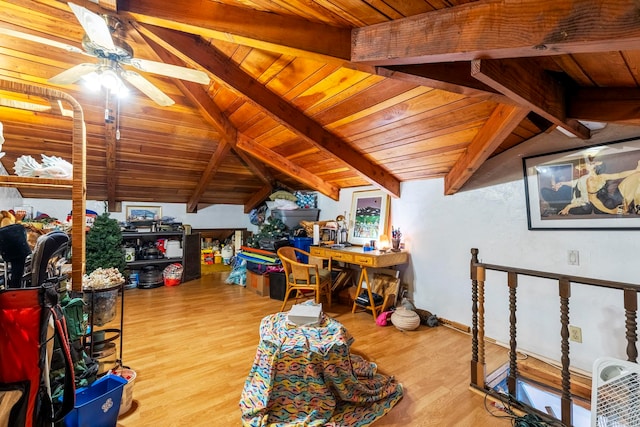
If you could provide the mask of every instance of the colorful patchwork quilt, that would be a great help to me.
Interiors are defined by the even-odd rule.
[[[240,402],[243,426],[300,427],[318,426],[341,427],[359,427],[368,426],[388,412],[403,396],[402,386],[394,378],[376,372],[377,365],[349,352],[353,339],[340,322],[323,314],[320,325],[299,327],[287,321],[287,312],[266,316],[261,322],[260,331],[261,338],[253,365],[243,389]]]

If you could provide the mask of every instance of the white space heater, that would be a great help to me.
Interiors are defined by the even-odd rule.
[[[591,427],[640,427],[640,365],[631,362],[610,358],[599,358],[594,362],[592,380],[591,419]]]

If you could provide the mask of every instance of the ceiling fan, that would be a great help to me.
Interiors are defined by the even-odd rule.
[[[69,6],[86,33],[82,41],[83,50],[76,47],[37,36],[7,29],[0,28],[0,32],[10,35],[62,48],[69,51],[79,53],[98,58],[98,63],[82,63],[62,72],[47,81],[53,84],[71,84],[81,79],[98,79],[107,90],[116,91],[118,85],[122,85],[122,79],[131,84],[161,106],[168,106],[174,104],[173,100],[139,73],[123,68],[122,65],[128,65],[142,71],[203,84],[208,84],[210,80],[207,74],[202,71],[134,57],[132,48],[123,41],[113,38],[112,34],[120,23],[112,17],[98,15],[81,6],[68,2]]]

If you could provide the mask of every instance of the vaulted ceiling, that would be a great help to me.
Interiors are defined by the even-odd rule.
[[[0,0],[0,79],[55,87],[73,96],[84,108],[87,135],[87,198],[108,201],[111,210],[118,210],[121,200],[186,203],[188,212],[212,204],[241,204],[248,212],[278,187],[316,190],[337,200],[340,189],[370,184],[399,197],[401,181],[444,177],[446,195],[458,192],[485,160],[556,126],[588,143],[590,132],[584,121],[640,124],[640,5],[635,2],[613,2],[605,0],[221,0],[103,0],[74,2],[97,13],[114,16],[122,23],[120,37],[132,47],[136,57],[205,71],[212,81],[206,85],[144,72],[139,72],[176,102],[163,108],[136,89],[120,101],[87,90],[82,84],[53,85],[47,80],[73,66],[96,59],[60,46],[80,46],[84,31],[66,2],[51,0]],[[19,107],[39,101],[0,91],[0,120],[4,125],[3,166],[10,174],[18,156],[47,154],[71,159],[71,121],[58,106],[45,105],[37,110]],[[69,198],[62,190],[19,187],[23,197]]]

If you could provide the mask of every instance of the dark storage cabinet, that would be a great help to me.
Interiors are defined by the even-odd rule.
[[[201,276],[201,236],[199,232],[194,234],[188,234],[184,236],[183,243],[183,280],[184,282],[200,278]]]
[[[141,274],[145,274],[146,268],[155,267],[161,271],[168,265],[174,263],[180,263],[183,267],[182,282],[199,278],[201,274],[200,265],[200,234],[185,234],[180,231],[160,231],[158,232],[123,232],[123,242],[125,246],[134,245],[138,248],[151,243],[163,238],[173,240],[180,240],[182,249],[182,257],[174,257],[170,258],[160,257],[149,259],[144,259],[137,250],[136,253],[136,260],[127,262],[127,266],[130,271],[137,271]],[[158,280],[158,282],[143,284],[141,280],[138,286],[148,288],[164,285]]]

